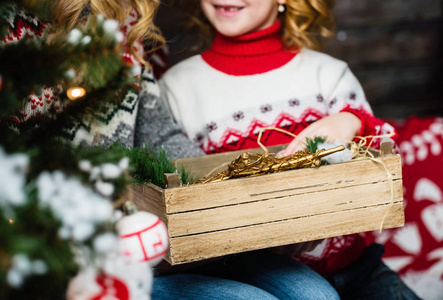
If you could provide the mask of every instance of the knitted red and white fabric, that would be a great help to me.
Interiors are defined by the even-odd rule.
[[[257,140],[259,131],[264,127],[281,128],[296,134],[314,122],[326,116],[344,111],[348,111],[358,116],[362,121],[361,136],[377,135],[395,132],[392,126],[374,117],[360,84],[345,63],[322,53],[303,48],[294,52],[285,51],[280,40],[279,33],[281,25],[278,20],[273,26],[260,31],[233,38],[217,35],[211,49],[201,54],[187,59],[172,67],[162,78],[160,83],[166,90],[171,108],[175,116],[183,125],[189,137],[199,144],[206,153],[217,153],[258,147]],[[313,251],[304,255],[301,259],[319,272],[325,274],[333,272],[350,264],[360,256],[365,246],[363,239],[358,235],[349,235],[326,240]],[[290,142],[293,137],[277,131],[266,131],[263,135],[261,141],[268,146]]]
[[[273,127],[282,128],[297,134],[313,122],[328,115],[344,111],[352,112],[363,120],[360,136],[375,135],[394,131],[391,126],[374,117],[361,86],[346,64],[327,55],[304,48],[296,53],[291,53],[284,50],[279,38],[280,23],[278,22],[270,28],[235,38],[229,38],[217,35],[211,49],[202,54],[187,59],[172,67],[162,78],[161,83],[166,89],[172,110],[177,119],[181,121],[189,137],[201,145],[208,154],[257,147],[257,135],[261,127]],[[291,137],[276,131],[266,131],[262,138],[266,146],[290,142]]]
[[[394,124],[399,134],[398,145],[402,159],[402,165],[406,221],[404,227],[384,230],[380,235],[378,231],[366,233],[368,242],[375,241],[384,245],[386,250],[383,259],[386,264],[400,275],[403,280],[420,298],[430,300],[441,300],[443,296],[443,163],[443,116],[435,117],[417,117],[413,116]]]

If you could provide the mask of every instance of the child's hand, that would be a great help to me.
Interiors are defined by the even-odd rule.
[[[322,240],[317,240],[313,241],[300,243],[289,245],[282,246],[271,248],[269,250],[274,253],[282,255],[286,255],[296,257],[300,257],[304,252],[308,252],[314,250],[316,246],[322,242],[324,240],[320,239]]]
[[[349,112],[341,112],[336,114],[325,117],[313,123],[300,132],[298,136],[292,141],[282,153],[283,156],[292,154],[299,150],[304,150],[307,137],[312,138],[316,136],[322,137],[326,137],[328,142],[332,142],[337,141],[343,143],[348,143],[353,140],[355,136],[360,130],[362,124],[360,118]]]

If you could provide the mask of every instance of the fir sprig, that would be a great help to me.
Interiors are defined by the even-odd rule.
[[[75,265],[69,242],[62,240],[58,237],[58,229],[60,224],[48,210],[43,210],[39,207],[36,192],[35,190],[29,193],[26,205],[14,208],[14,215],[12,221],[0,215],[0,230],[1,234],[0,245],[0,299],[38,299],[42,295],[55,299],[63,295],[68,283],[69,278],[77,272],[77,266]],[[17,254],[24,255],[32,260],[42,260],[46,263],[48,271],[44,274],[34,276],[25,278],[23,283],[20,289],[12,289],[6,285],[6,277],[11,266],[11,258]],[[47,282],[51,282],[51,289],[47,288]]]
[[[325,143],[327,139],[326,137],[314,136],[316,137],[312,138],[307,137],[306,140],[306,148],[308,149],[310,153],[314,153],[317,151],[319,143]],[[321,165],[325,165],[328,164],[325,160],[321,160]]]
[[[92,185],[88,174],[79,169],[79,161],[88,160],[96,167],[104,163],[116,163],[125,156],[125,152],[111,152],[102,147],[73,146],[61,138],[65,135],[67,125],[86,116],[93,118],[98,108],[116,100],[123,87],[134,82],[130,79],[131,67],[125,64],[121,57],[121,47],[118,37],[107,32],[103,27],[105,20],[96,19],[91,17],[86,26],[77,28],[81,33],[78,39],[73,42],[62,35],[51,36],[51,42],[47,34],[41,38],[29,39],[25,38],[20,42],[3,44],[0,48],[0,117],[0,146],[8,155],[14,153],[23,153],[30,159],[26,174],[21,177],[27,179],[22,191],[26,196],[26,202],[18,205],[11,205],[2,193],[0,197],[0,299],[57,299],[63,296],[68,281],[75,273],[77,268],[73,258],[71,241],[60,237],[60,217],[48,209],[40,207],[38,191],[35,186],[37,179],[44,172],[52,173],[57,171],[65,176],[82,182],[84,189],[93,192],[97,187]],[[8,116],[20,116],[19,109],[25,97],[31,92],[40,97],[42,87],[55,86],[60,85],[65,89],[80,86],[87,90],[86,96],[72,103],[60,114],[38,116],[17,124]],[[12,264],[11,259],[18,254],[22,254],[31,260],[44,260],[48,270],[43,275],[33,274],[28,276],[21,286],[15,288],[9,284],[7,279]],[[34,9],[39,14],[47,11],[49,0],[22,0],[14,1],[0,0],[0,10],[2,17],[5,10],[10,10],[8,17],[18,14],[20,10],[11,10],[14,4]],[[123,175],[111,180],[115,190],[115,197],[124,190],[127,182]],[[0,29],[4,34],[10,23],[3,18],[0,22]],[[96,227],[95,234],[103,231],[102,224]],[[58,97],[63,101],[68,101],[64,93]],[[91,237],[83,246],[90,247]],[[8,213],[14,223],[9,223]],[[87,202],[91,197],[82,197]],[[2,178],[2,182],[8,182],[6,178]]]
[[[169,159],[163,149],[154,150],[146,146],[142,148],[136,148],[130,149],[125,147],[119,143],[115,143],[107,150],[110,152],[119,153],[124,155],[130,159],[131,169],[131,174],[135,182],[139,184],[147,183],[151,183],[160,187],[165,188],[164,173],[178,173],[182,183],[185,184],[189,183],[189,173],[184,169],[177,170],[173,164]]]
[[[316,152],[318,148],[318,144],[326,142],[327,138],[325,137],[316,136],[313,138],[306,137],[306,147],[311,153],[315,153]]]
[[[135,82],[131,73],[132,66],[126,65],[121,56],[121,47],[117,32],[110,32],[106,30],[106,22],[103,18],[91,16],[86,24],[72,30],[74,37],[70,39],[60,33],[50,38],[48,32],[40,38],[32,39],[23,39],[15,43],[9,43],[0,47],[0,60],[2,64],[0,71],[2,78],[2,89],[0,95],[0,100],[3,104],[0,110],[0,118],[11,114],[18,108],[18,104],[30,93],[41,95],[41,86],[55,86],[59,84],[66,90],[70,87],[83,87],[87,92],[86,96],[79,100],[69,103],[70,115],[77,115],[81,112],[83,116],[96,111],[102,105],[110,99],[118,100],[117,93],[125,86]],[[67,101],[65,94],[61,94],[61,100]]]
[[[0,3],[3,5],[14,5],[16,6],[25,8],[31,12],[36,15],[41,19],[46,19],[49,17],[50,13],[50,9],[54,1],[50,0],[1,0]]]

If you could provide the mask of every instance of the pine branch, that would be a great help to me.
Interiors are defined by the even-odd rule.
[[[0,6],[8,6],[13,5],[27,9],[27,10],[35,15],[36,15],[43,19],[47,19],[49,17],[51,5],[52,5],[51,0],[1,0],[0,2]]]
[[[88,95],[73,105],[76,112],[83,110],[87,112],[95,111],[102,103],[116,101],[118,91],[127,85],[135,82],[131,75],[131,66],[126,65],[121,56],[121,50],[115,34],[106,31],[105,21],[90,17],[86,25],[72,31],[68,37],[59,35],[49,43],[48,36],[44,35],[41,39],[23,39],[17,43],[7,44],[0,48],[0,60],[2,64],[0,71],[2,78],[2,90],[0,94],[0,101],[5,104],[0,109],[0,118],[13,114],[17,109],[22,101],[28,94],[33,93],[40,95],[42,86],[54,86],[60,83],[66,91],[69,87],[81,87],[85,89]],[[74,79],[70,78],[73,72],[77,75]]]
[[[70,50],[57,44],[45,45],[47,39],[33,41],[24,39],[16,43],[6,45],[0,48],[0,59],[2,63],[0,71],[3,81],[3,88],[0,94],[0,101],[3,103],[14,101],[20,103],[28,95],[32,92],[39,94],[42,86],[51,85],[55,85],[69,79],[66,75],[67,67],[66,57],[69,55]],[[7,111],[0,107],[1,117],[13,112]]]
[[[134,174],[138,174],[138,180],[162,185],[164,172],[173,172],[174,168],[164,153],[157,154],[145,149],[130,150],[116,144],[111,150],[100,147],[73,146],[62,138],[67,134],[65,129],[83,118],[97,118],[101,109],[107,105],[115,105],[119,100],[118,93],[132,88],[131,67],[126,65],[122,59],[119,38],[115,31],[104,28],[106,20],[90,18],[86,25],[70,32],[68,36],[56,35],[49,41],[48,35],[31,40],[26,38],[19,42],[7,44],[0,47],[0,128],[0,147],[7,153],[23,153],[30,159],[26,171],[20,174],[20,180],[26,181],[22,190],[20,186],[15,189],[23,192],[25,203],[15,204],[0,194],[0,299],[56,299],[63,295],[68,281],[77,272],[71,249],[72,241],[91,248],[93,235],[81,241],[60,234],[62,217],[43,205],[38,193],[48,186],[47,181],[39,187],[37,179],[46,174],[59,174],[75,181],[91,194],[80,198],[86,201],[93,200],[92,194],[100,188],[95,184],[99,179],[111,183],[115,189],[113,196],[118,197],[128,183],[124,176],[115,176],[105,180],[104,170],[98,179],[91,179],[92,173],[79,168],[79,163],[87,160],[96,168],[100,169],[106,163],[117,164],[126,155],[135,157]],[[62,113],[58,114],[53,106],[48,113],[17,124],[11,116],[18,116],[23,99],[30,93],[41,94],[42,87],[61,85],[65,91],[71,87],[82,87],[87,91],[85,96],[73,102],[67,100],[66,93],[58,94],[59,98],[68,104]],[[15,289],[6,279],[12,265],[11,259],[20,253],[32,260],[36,259],[45,261],[47,273],[27,275],[22,285]],[[26,6],[40,15],[47,11],[49,0],[26,0],[10,1],[0,0],[0,10],[12,7],[11,3]],[[108,221],[96,225],[94,233],[96,235],[110,230]],[[11,24],[0,19],[0,30]],[[58,197],[60,193],[49,201],[61,201]],[[62,201],[60,207],[72,207]],[[6,153],[4,162],[10,160]],[[9,218],[14,220],[14,224],[9,224]],[[46,288],[49,281],[52,289]]]
[[[326,142],[327,138],[326,137],[322,137],[316,136],[312,139],[307,137],[306,140],[306,147],[309,151],[310,153],[314,153],[316,152],[318,148],[318,144]],[[321,160],[321,165],[326,165],[328,164],[325,160]]]
[[[38,205],[36,197],[36,191],[30,193],[26,206],[17,207],[14,211],[14,223],[11,224],[7,218],[0,217],[0,231],[1,235],[0,244],[0,299],[37,299],[44,295],[53,299],[59,298],[65,292],[69,279],[77,270],[70,247],[70,244],[66,241],[61,240],[58,236],[58,229],[60,225],[48,210],[42,210]],[[48,267],[48,273],[32,277],[32,280],[25,280],[23,286],[19,289],[11,289],[6,283],[6,272],[10,267],[13,254],[18,254],[25,255],[31,259],[44,259]],[[51,282],[51,289],[47,289],[47,282]]]
[[[164,173],[179,173],[182,184],[188,184],[189,173],[184,169],[177,170],[167,156],[164,150],[160,148],[159,150],[150,149],[149,147],[129,149],[118,143],[116,143],[110,146],[109,151],[113,152],[122,153],[127,157],[129,157],[131,164],[131,174],[135,182],[139,184],[151,183],[160,187],[165,188]]]

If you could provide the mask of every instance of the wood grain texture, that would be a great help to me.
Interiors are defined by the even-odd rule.
[[[385,118],[401,118],[411,115],[428,115],[426,114],[438,115],[443,113],[443,103],[442,99],[443,91],[443,86],[439,80],[443,75],[443,59],[431,61],[425,63],[415,62],[411,62],[386,66],[379,66],[355,68],[355,73],[364,86],[367,97],[373,107],[374,112],[378,117]]]
[[[326,46],[325,52],[349,63],[351,69],[362,84],[363,88],[376,116],[383,118],[405,118],[411,115],[438,115],[443,113],[443,103],[442,99],[443,89],[439,79],[443,76],[443,59],[441,55],[443,51],[443,30],[442,1],[428,0],[407,0],[403,1],[389,0],[364,0],[360,1],[342,0],[335,2],[335,11],[337,18],[337,39],[329,41]]]
[[[328,165],[317,168],[309,168],[294,170],[254,177],[235,179],[219,182],[169,189],[165,190],[165,198],[168,214],[237,204],[267,199],[327,190],[373,183],[386,180],[387,176],[383,166],[366,159],[334,165]],[[393,175],[394,180],[400,179],[402,175],[399,154],[381,158]]]
[[[404,224],[401,160],[399,155],[379,156],[393,177],[393,199],[390,198],[391,190],[386,171],[382,164],[366,159],[357,160],[339,164],[283,172],[254,177],[234,179],[220,182],[163,189],[151,184],[134,187],[134,201],[140,210],[146,210],[158,215],[168,226],[170,246],[167,260],[172,264],[179,264],[229,254],[330,237],[378,229],[385,213],[388,212],[383,228],[399,227]],[[188,160],[190,164],[207,159],[201,157]],[[213,158],[227,157],[223,155],[213,155]]]
[[[428,20],[434,20],[440,18],[442,10],[442,2],[438,0],[361,0],[357,1],[353,0],[340,0],[335,2],[334,12],[336,14],[339,25],[358,26],[376,26],[382,24],[405,23],[416,22]]]
[[[180,178],[178,174],[176,173],[165,173],[164,175],[164,179],[166,184],[166,188],[177,187],[179,187],[181,184]]]
[[[236,253],[319,239],[341,235],[374,230],[379,228],[381,221],[389,206],[383,205],[374,207],[370,207],[334,213],[299,218],[253,226],[237,228],[232,230],[220,231],[191,236],[171,238],[170,255],[169,261],[173,264],[178,264]],[[390,209],[384,225],[385,229],[404,225],[404,212],[403,203],[395,203]]]
[[[279,221],[287,219],[333,213],[378,205],[389,204],[390,200],[390,185],[386,182],[379,182],[374,184],[359,185],[350,187],[337,188],[321,191],[268,199],[257,201],[203,210],[168,215],[170,236],[172,237],[195,234],[246,226],[257,225],[264,223]],[[403,201],[403,186],[401,180],[394,181],[394,201],[398,203]]]
[[[385,156],[387,155],[391,155],[393,152],[392,142],[384,141],[380,143],[380,151],[381,155]]]
[[[428,60],[432,58],[439,59],[441,52],[441,46],[437,42],[441,36],[441,27],[434,23],[422,23],[418,24],[413,23],[409,24],[396,24],[381,26],[355,27],[347,28],[338,28],[337,33],[339,38],[347,38],[343,40],[336,39],[329,41],[326,45],[325,51],[329,54],[346,62],[351,65],[352,71],[359,67],[359,65],[366,66],[376,64],[387,67],[392,65],[395,62],[413,63],[421,60]]]
[[[139,211],[145,211],[150,212],[156,215],[167,225],[166,210],[164,198],[164,190],[152,184],[147,184],[143,185],[133,185],[129,188],[133,188],[133,201]]]

